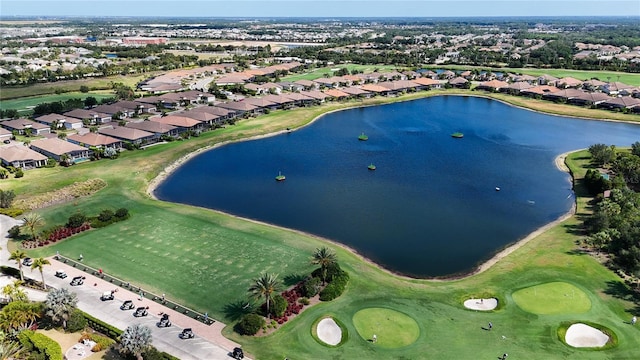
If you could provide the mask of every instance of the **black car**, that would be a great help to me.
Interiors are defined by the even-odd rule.
[[[84,282],[85,277],[81,276],[75,276],[70,283],[71,286],[75,286],[82,285]]]
[[[167,314],[163,314],[161,319],[160,320],[157,324],[157,326],[161,328],[164,327],[169,327],[172,325],[169,319],[169,315]]]
[[[231,354],[231,356],[235,359],[240,360],[244,358],[243,350],[241,348],[237,347],[236,346]]]
[[[33,259],[28,257],[26,258],[24,258],[22,264],[26,266],[31,266],[33,263]]]
[[[193,332],[191,328],[185,328],[179,335],[180,338],[183,339],[187,339],[194,338],[195,334]]]
[[[135,306],[132,300],[126,300],[120,307],[121,310],[130,310],[134,308]]]
[[[140,317],[147,316],[148,312],[148,309],[145,307],[138,307],[134,313],[133,315],[136,317]]]

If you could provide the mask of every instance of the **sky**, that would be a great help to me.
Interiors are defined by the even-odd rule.
[[[625,16],[640,17],[640,0],[445,0],[273,0],[72,0],[0,0],[0,19],[9,19],[15,16],[80,16],[103,17],[119,16],[128,17],[203,17],[210,18],[233,17],[475,17],[516,16],[526,17],[537,16]]]

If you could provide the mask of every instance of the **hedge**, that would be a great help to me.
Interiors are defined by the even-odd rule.
[[[87,320],[88,326],[96,331],[106,335],[110,338],[117,341],[120,336],[123,332],[123,331],[92,316],[84,312],[82,313]]]
[[[45,335],[29,330],[25,330],[18,334],[18,337],[21,343],[26,345],[30,348],[27,344],[28,343],[33,346],[34,350],[41,354],[45,354],[45,360],[62,360],[63,356],[62,351],[60,346],[57,342],[50,338]]]
[[[349,280],[349,276],[347,272],[341,271],[340,275],[333,276],[332,280],[320,293],[319,299],[322,301],[330,301],[340,296],[344,291]]]
[[[247,314],[235,325],[235,330],[242,335],[254,335],[265,325],[265,321],[263,317],[259,315],[255,314]]]

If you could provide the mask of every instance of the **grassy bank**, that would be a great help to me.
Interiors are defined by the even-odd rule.
[[[240,312],[251,279],[263,271],[276,272],[289,284],[312,270],[309,259],[314,248],[328,244],[336,251],[341,265],[352,276],[347,291],[339,299],[312,307],[271,335],[258,338],[242,337],[225,328],[225,334],[241,343],[256,359],[296,359],[357,358],[382,359],[397,358],[490,359],[507,352],[513,358],[550,359],[634,359],[640,346],[639,330],[624,323],[631,316],[625,311],[633,306],[620,280],[588,255],[576,251],[575,242],[579,239],[580,219],[587,211],[587,200],[579,190],[577,215],[533,239],[483,273],[460,280],[436,281],[409,279],[397,277],[364,260],[349,250],[308,235],[236,218],[205,209],[152,200],[145,193],[148,183],[169,164],[196,150],[220,143],[302,126],[323,113],[354,106],[371,105],[441,94],[477,94],[469,91],[434,91],[407,95],[401,98],[385,98],[337,103],[288,111],[275,111],[267,115],[240,121],[236,125],[206,133],[201,137],[124,153],[119,159],[85,163],[67,168],[29,170],[22,179],[10,179],[0,182],[1,189],[14,189],[21,198],[59,188],[75,181],[96,178],[105,180],[108,186],[94,195],[39,211],[50,225],[63,223],[76,210],[93,216],[103,209],[128,208],[132,216],[129,220],[85,233],[51,247],[30,252],[31,256],[52,255],[57,251],[72,258],[83,254],[85,263],[131,282],[159,292],[225,322],[232,322]],[[393,309],[414,319],[419,327],[416,342],[394,349],[380,347],[359,336],[353,322],[354,314],[365,308]],[[518,307],[511,297],[515,291],[537,285],[559,281],[570,284],[583,292],[591,305],[587,312],[544,315],[528,313]],[[570,349],[556,338],[556,330],[563,321],[592,321],[612,329],[618,337],[619,346],[603,352]],[[311,324],[324,315],[331,315],[344,324],[350,339],[338,348],[328,348],[318,343],[311,334]],[[502,302],[500,310],[488,313],[465,310],[461,302],[478,294],[497,297]],[[589,163],[584,152],[569,156],[567,163],[579,178]],[[559,105],[553,110],[575,115],[575,106]],[[536,108],[538,101],[523,99],[524,105]],[[492,331],[481,330],[490,320],[494,326]]]

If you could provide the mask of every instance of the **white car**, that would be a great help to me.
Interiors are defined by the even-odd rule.
[[[55,276],[62,279],[66,278],[67,276],[66,272],[63,270],[58,270],[55,272]]]

